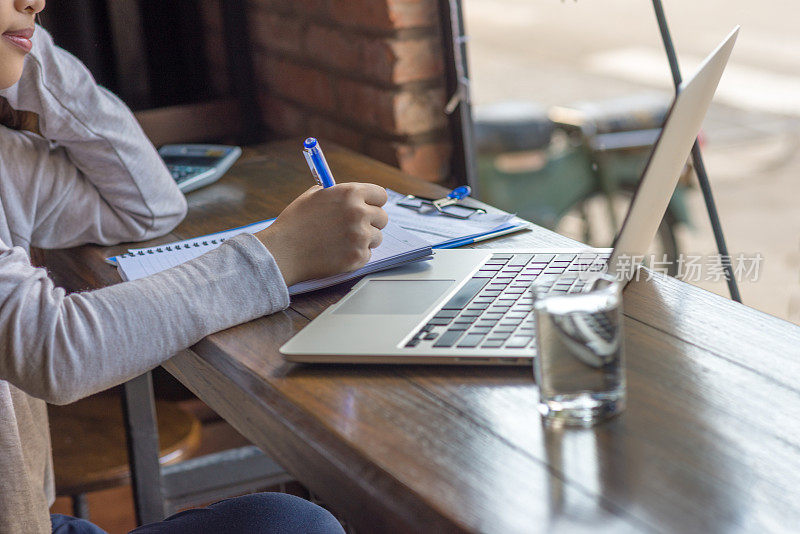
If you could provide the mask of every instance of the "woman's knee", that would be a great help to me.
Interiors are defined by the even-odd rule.
[[[330,512],[310,502],[295,496],[279,493],[258,493],[224,500],[207,507],[183,511],[160,522],[147,525],[136,530],[131,534],[215,534],[223,532],[227,534],[258,534],[262,533],[279,534],[344,534],[344,530]]]
[[[311,534],[340,534],[344,532],[340,524],[331,513],[319,506],[299,497],[281,493],[256,493],[232,499],[225,500],[208,507],[224,515],[242,519],[249,518],[259,525],[269,526],[270,532],[283,533],[290,533],[301,532]]]

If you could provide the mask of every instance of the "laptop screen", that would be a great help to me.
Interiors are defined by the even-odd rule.
[[[708,56],[695,74],[681,84],[665,120],[664,125],[635,192],[621,229],[613,245],[614,250],[608,264],[608,272],[622,280],[631,281],[639,264],[643,261],[663,217],[700,128],[728,60],[739,30],[738,25],[716,49]]]

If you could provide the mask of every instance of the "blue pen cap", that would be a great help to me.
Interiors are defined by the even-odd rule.
[[[304,148],[311,149],[317,146],[318,144],[317,140],[313,137],[308,137],[304,142]]]
[[[459,186],[451,191],[448,195],[449,198],[460,200],[471,195],[471,188],[468,186]]]

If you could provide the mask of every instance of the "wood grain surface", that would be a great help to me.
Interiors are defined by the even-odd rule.
[[[800,328],[796,326],[667,277],[654,273],[651,279],[632,282],[624,292],[629,407],[623,415],[592,429],[557,430],[543,427],[536,409],[537,392],[530,369],[402,366],[316,366],[285,363],[277,349],[352,286],[352,282],[294,298],[290,309],[211,335],[164,366],[242,432],[352,522],[360,532],[639,532],[775,532],[800,526]],[[253,148],[219,183],[189,195],[190,216],[162,242],[191,237],[277,215],[288,202],[312,183],[297,139]],[[338,181],[371,181],[402,192],[433,196],[443,189],[326,142],[326,155]],[[60,284],[72,290],[99,287],[120,281],[113,269],[101,263],[103,257],[126,247],[87,247],[46,253],[46,263]],[[492,248],[570,245],[574,242],[539,227],[530,231],[479,245]]]

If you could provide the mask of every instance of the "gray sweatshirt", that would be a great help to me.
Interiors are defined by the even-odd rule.
[[[184,217],[187,204],[160,159],[125,105],[109,92],[97,86],[83,64],[54,45],[50,36],[39,26],[19,84],[0,92],[15,109],[38,113],[42,136],[0,127],[0,533],[51,532],[48,509],[54,499],[50,441],[45,403],[68,403],[137,376],[213,332],[283,309],[289,304],[289,294],[274,259],[260,241],[248,234],[232,239],[214,251],[181,266],[138,281],[123,283],[96,291],[69,294],[54,285],[44,270],[31,267],[28,247],[58,248],[87,243],[107,244],[152,238],[168,232]]]

